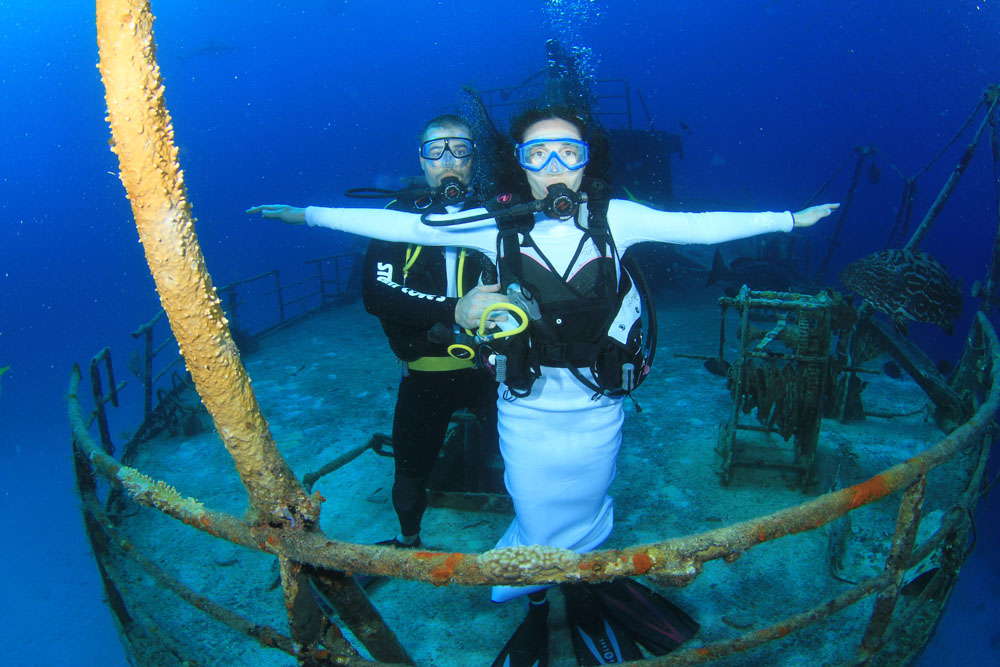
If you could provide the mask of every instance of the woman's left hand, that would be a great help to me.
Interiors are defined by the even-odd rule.
[[[811,226],[823,218],[828,216],[841,205],[838,203],[830,203],[810,207],[798,212],[793,213],[793,227],[795,228]]]

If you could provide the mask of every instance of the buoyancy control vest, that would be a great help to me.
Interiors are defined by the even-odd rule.
[[[444,248],[378,241],[371,241],[365,262],[366,275],[375,272],[374,260],[384,255],[397,257],[399,276],[394,278],[402,288],[426,297],[414,297],[411,309],[421,307],[426,314],[430,302],[425,299],[439,300],[431,295],[445,295],[448,280]],[[384,306],[380,308],[375,300],[379,298],[373,289],[364,288],[362,293],[366,309],[378,317],[393,353],[402,361],[411,362],[426,356],[447,357],[447,345],[429,339],[429,333],[435,328],[431,323],[415,324],[412,319],[416,312],[396,312],[386,316]],[[478,284],[496,282],[496,272],[492,262],[483,254],[473,250],[461,249],[455,277],[458,295],[465,294]],[[428,208],[422,201],[415,201],[410,198],[397,198],[385,207],[411,213],[418,213]],[[472,198],[462,206],[462,210],[479,206],[480,202]],[[443,205],[433,207],[446,213]]]
[[[575,223],[583,232],[567,272],[572,272],[577,259],[588,243],[597,248],[597,257],[580,268],[567,279],[554,268],[531,237],[534,216],[506,216],[497,210],[499,274],[503,291],[516,282],[525,294],[537,302],[540,317],[531,321],[525,333],[489,343],[493,352],[500,355],[505,363],[504,383],[514,397],[528,396],[544,366],[566,368],[597,395],[616,396],[630,395],[649,372],[655,351],[656,324],[654,307],[639,267],[629,253],[620,257],[608,226],[608,186],[601,181],[589,179],[583,186],[588,196],[586,225],[581,224],[579,211],[574,217]],[[524,258],[524,248],[530,248],[544,263]]]

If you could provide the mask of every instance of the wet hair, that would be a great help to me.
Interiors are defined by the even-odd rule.
[[[585,176],[609,182],[610,163],[608,138],[601,127],[592,128],[585,115],[570,107],[560,106],[548,106],[528,109],[513,119],[510,128],[510,133],[515,145],[522,143],[528,128],[541,121],[558,119],[568,122],[578,130],[582,140],[588,143],[590,158],[584,170]],[[526,186],[526,178],[518,165],[517,171]],[[509,151],[510,159],[516,163],[513,148]]]
[[[574,110],[568,107],[553,106],[529,109],[516,117],[511,124],[511,135],[516,143],[523,143],[524,136],[528,128],[536,123],[547,120],[563,120],[573,125],[578,131],[583,141],[588,141],[589,135],[589,129],[583,117]]]
[[[466,130],[472,138],[473,135],[472,126],[466,119],[454,114],[442,114],[428,121],[420,132],[419,140],[422,144],[427,133],[432,129],[447,127],[460,127]]]

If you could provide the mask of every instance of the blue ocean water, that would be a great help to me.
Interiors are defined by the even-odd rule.
[[[293,269],[315,254],[301,233],[244,215],[247,205],[270,202],[340,205],[346,187],[389,183],[408,175],[414,136],[425,119],[460,104],[460,84],[486,88],[515,84],[544,66],[544,39],[558,35],[591,48],[599,78],[625,78],[642,93],[655,127],[684,134],[685,158],[674,162],[675,190],[686,197],[732,202],[748,209],[784,209],[802,206],[857,145],[873,145],[905,174],[913,174],[943,147],[974,107],[988,84],[1000,82],[1000,7],[997,2],[718,0],[704,2],[511,0],[506,3],[361,1],[207,3],[178,1],[154,3],[159,58],[200,241],[216,285],[278,267]],[[72,363],[86,363],[99,349],[130,350],[132,332],[159,308],[111,151],[97,60],[94,8],[89,3],[0,1],[0,366],[12,366],[0,383],[0,511],[10,519],[2,541],[7,587],[0,599],[0,650],[7,664],[116,665],[117,640],[86,545],[72,483],[69,438],[63,397]],[[930,666],[1000,659],[1000,621],[982,627],[980,610],[1000,597],[996,496],[980,516],[980,542],[924,662]],[[985,272],[998,214],[988,146],[983,145],[925,245],[969,286]],[[881,181],[859,191],[855,214],[846,227],[831,268],[883,247],[902,184],[884,161]],[[914,327],[914,337],[945,359],[957,355],[974,306],[968,301],[954,338],[931,327]],[[922,214],[959,158],[955,148],[921,178],[916,210]],[[137,416],[127,408],[116,415],[113,430],[133,427]],[[844,177],[831,188],[829,199],[843,194]],[[819,248],[829,228],[812,230]],[[119,358],[118,375],[126,377],[125,358]]]

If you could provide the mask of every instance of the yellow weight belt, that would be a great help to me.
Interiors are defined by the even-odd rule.
[[[406,362],[407,366],[410,370],[423,371],[450,371],[471,368],[475,366],[474,361],[470,359],[459,359],[448,356],[446,357],[421,357],[413,361]]]

